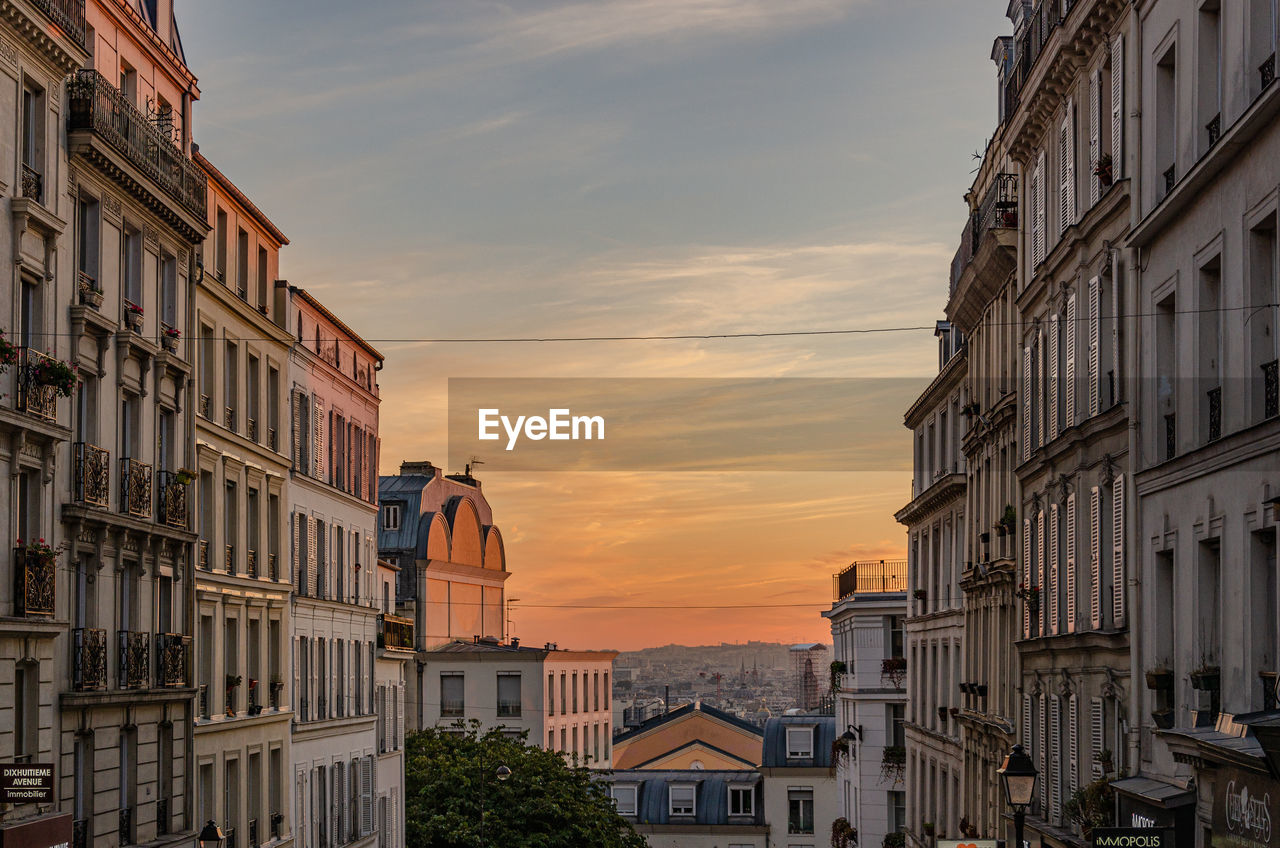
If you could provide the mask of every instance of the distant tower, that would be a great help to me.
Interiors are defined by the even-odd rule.
[[[819,643],[807,643],[790,647],[793,664],[793,689],[796,706],[803,710],[813,710],[821,707],[821,694],[818,676],[814,668],[826,668],[827,645]]]

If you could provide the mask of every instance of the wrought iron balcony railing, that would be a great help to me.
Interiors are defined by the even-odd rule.
[[[960,246],[952,262],[950,285],[950,292],[954,294],[960,277],[978,252],[990,230],[1001,228],[1016,228],[1018,224],[1018,183],[1016,175],[1002,173],[997,175],[975,211],[971,214],[962,234]]]
[[[1176,431],[1176,416],[1173,414],[1168,414],[1164,416],[1165,428],[1165,459],[1170,460],[1174,458],[1177,452]]]
[[[160,521],[168,526],[186,529],[188,525],[188,484],[181,482],[178,473],[163,471],[158,474],[159,511]]]
[[[86,442],[80,442],[75,444],[75,499],[83,503],[104,508],[109,507],[110,491],[110,456],[109,451]]]
[[[268,429],[268,445],[271,450],[278,450],[278,437],[276,428],[272,427]]]
[[[380,614],[378,618],[378,645],[386,650],[407,651],[415,651],[414,630],[414,623],[413,619],[387,614]]]
[[[162,190],[201,222],[206,218],[207,178],[202,170],[163,132],[141,112],[109,81],[95,70],[85,69],[76,72],[68,83],[69,106],[68,131],[90,130],[114,148],[141,171],[157,183]]]
[[[201,394],[199,397],[199,415],[206,420],[211,420],[211,399],[209,395],[205,394]]]
[[[88,848],[90,840],[90,819],[77,819],[73,821],[72,838],[72,848]]]
[[[256,418],[249,417],[246,421],[246,437],[251,441],[256,443],[258,440],[258,431]]]
[[[45,13],[62,32],[82,47],[86,46],[85,0],[33,0],[34,5]]]
[[[272,839],[279,839],[282,835],[282,829],[283,815],[277,812],[273,812],[270,821],[270,831]]]
[[[39,376],[46,367],[59,361],[30,347],[19,348],[19,365],[17,395],[17,408],[28,415],[50,423],[56,422],[56,404],[57,394],[55,388],[42,382]]]
[[[158,835],[167,835],[170,831],[170,799],[167,797],[159,797],[156,802],[156,829]]]
[[[89,306],[96,310],[100,309],[105,294],[99,287],[95,278],[84,270],[78,270],[77,275],[77,286],[80,296],[81,303]]]
[[[181,634],[169,633],[159,633],[156,638],[156,660],[158,686],[165,688],[179,688],[187,685],[188,675],[188,649],[189,639]]]
[[[73,631],[73,687],[77,690],[92,690],[105,688],[107,682],[107,636],[105,630],[92,628],[78,628]]]
[[[208,540],[200,539],[198,547],[198,568],[208,571],[213,569],[210,561],[209,550],[210,544]]]
[[[257,553],[255,549],[246,549],[246,561],[247,575],[252,578],[258,578]]]
[[[14,548],[14,615],[18,617],[52,617],[55,608],[56,556],[55,552],[21,547]]]
[[[148,671],[150,660],[150,634],[146,632],[130,631],[120,631],[118,635],[119,643],[119,689],[138,689],[147,688],[149,681]]]
[[[1280,361],[1274,360],[1262,365],[1264,390],[1264,417],[1271,418],[1280,415]]]
[[[248,821],[248,844],[249,848],[256,848],[260,845],[259,838],[259,829],[258,820],[255,818]]]
[[[121,463],[121,512],[143,518],[150,518],[152,513],[152,466],[131,458],[122,458]]]
[[[1170,165],[1163,173],[1164,195],[1171,193],[1177,181],[1176,170],[1176,165]]]
[[[225,545],[224,566],[226,573],[234,575],[236,573],[236,564],[235,549],[234,545]]]
[[[21,168],[21,196],[43,203],[43,175],[38,171],[24,163]]]
[[[1220,113],[1212,118],[1205,126],[1207,134],[1208,145],[1211,149],[1217,143],[1221,136],[1221,115]]]
[[[118,828],[119,845],[130,845],[134,843],[133,826],[134,824],[133,807],[123,807],[119,809]]]
[[[198,701],[199,717],[207,719],[210,718],[210,711],[209,688],[208,684],[201,684],[198,688]]]
[[[840,600],[856,594],[871,593],[905,592],[907,588],[907,560],[879,560],[877,561],[856,561],[835,575],[835,599]]]
[[[224,418],[223,422],[225,428],[234,432],[236,429],[236,410],[230,406],[224,408]]]
[[[278,561],[278,556],[274,553],[270,553],[268,556],[268,579],[274,581],[279,580]]]
[[[1208,441],[1218,440],[1222,434],[1222,388],[1219,386],[1207,391],[1208,415]]]
[[[229,827],[224,829],[224,848],[237,848],[236,835],[235,828]]]
[[[1272,53],[1259,67],[1261,86],[1263,90],[1267,89],[1275,80],[1276,54]]]

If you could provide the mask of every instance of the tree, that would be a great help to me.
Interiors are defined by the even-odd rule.
[[[408,848],[579,848],[586,845],[601,848],[646,848],[646,843],[616,811],[605,786],[592,778],[588,768],[567,765],[562,755],[527,745],[524,736],[509,739],[496,729],[481,734],[478,721],[444,730],[430,729],[409,735],[406,740],[406,835]],[[510,769],[510,776],[500,780],[497,772],[502,765]]]

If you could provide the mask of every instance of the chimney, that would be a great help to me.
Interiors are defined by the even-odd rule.
[[[430,461],[402,461],[400,468],[400,476],[418,476],[435,477],[440,473],[440,469],[436,468]]]
[[[510,643],[513,648],[520,648],[520,641],[519,637],[511,637]]]

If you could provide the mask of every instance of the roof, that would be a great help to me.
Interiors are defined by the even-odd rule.
[[[762,768],[830,768],[832,764],[831,751],[836,738],[836,727],[834,715],[797,715],[771,718],[766,721],[764,731]],[[787,758],[787,748],[786,729],[793,727],[815,727],[812,751],[813,756],[809,758]]]
[[[616,770],[602,779],[614,784],[637,785],[636,816],[628,817],[638,824],[745,825],[764,825],[759,773],[754,770],[633,770]],[[682,784],[695,786],[695,816],[671,818],[668,787]],[[731,784],[754,788],[755,798],[752,816],[734,816],[731,822],[728,811],[728,789]]]
[[[646,720],[637,727],[614,737],[613,741],[615,746],[620,743],[650,732],[664,725],[693,713],[698,712],[729,724],[741,730],[759,736],[763,735],[761,729],[755,725],[724,711],[699,702],[693,702]]]
[[[385,361],[385,357],[375,348],[353,330],[306,290],[297,286],[289,286],[290,291],[296,294],[346,335],[350,341],[363,349],[379,362]]]
[[[461,481],[442,475],[441,470],[425,462],[404,464],[400,475],[380,476],[378,486],[379,501],[384,504],[390,502],[402,504],[400,527],[388,531],[380,518],[378,530],[378,549],[385,552],[413,550],[416,558],[426,559],[427,532],[433,513],[445,513],[454,498],[470,497],[475,506],[483,529],[492,526],[492,511],[485,497],[478,488]]]
[[[1138,797],[1158,806],[1169,808],[1195,803],[1195,791],[1178,786],[1159,779],[1143,776],[1136,776],[1117,780],[1111,783],[1112,788],[1119,792]]]
[[[561,656],[582,658],[611,659],[617,656],[618,651],[606,650],[579,650],[517,645],[492,641],[475,641],[469,642],[456,640],[447,644],[422,652],[427,658],[449,655],[490,656],[508,658],[518,657],[538,660],[550,657],[557,658]]]
[[[240,189],[202,154],[197,145],[193,145],[192,158],[207,174],[217,184],[281,245],[286,245],[290,243],[285,235]]]

